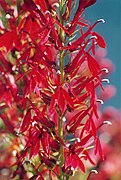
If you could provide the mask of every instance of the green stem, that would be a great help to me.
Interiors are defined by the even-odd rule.
[[[61,79],[61,84],[64,80],[64,50],[63,50],[61,51],[60,52],[60,65]],[[64,0],[60,0],[59,12],[60,14],[60,22],[63,26],[63,16],[64,4]],[[65,34],[63,30],[63,29],[60,28],[59,31],[60,38],[63,43],[64,43],[65,39]]]
[[[61,50],[60,53],[60,63],[61,83],[65,82],[64,81],[64,58],[65,54],[64,50]],[[58,179],[63,180],[64,180],[64,174],[62,170],[62,167],[64,163],[64,148],[62,144],[60,150],[60,155],[59,159],[60,161],[60,178]],[[59,136],[63,141],[63,119],[62,121],[63,117],[62,114],[59,114],[58,130]],[[59,8],[60,22],[63,26],[63,16],[64,4],[64,0],[60,0]],[[62,42],[63,44],[65,40],[65,35],[64,31],[60,28],[59,29],[59,35]]]
[[[63,83],[64,79],[64,54],[65,54],[63,50],[60,52],[60,68],[61,76],[60,74],[61,78],[61,83]]]
[[[64,161],[64,149],[63,145],[61,145],[60,152],[60,160],[59,158],[60,162],[60,180],[63,180],[64,178],[64,174],[62,170],[62,168]],[[59,130],[59,136],[62,140],[63,138],[63,123],[62,118],[59,118],[59,122],[58,126]]]
[[[59,8],[60,18],[60,22],[62,25],[63,21],[62,19],[63,13],[64,0],[60,0]]]

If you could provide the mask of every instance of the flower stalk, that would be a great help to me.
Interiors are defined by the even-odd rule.
[[[61,50],[60,53],[60,80],[62,84],[64,81],[64,60],[65,56],[64,58],[65,55],[64,50]],[[60,160],[59,158],[60,162],[60,180],[64,180],[64,174],[62,170],[62,167],[64,163],[64,149],[63,145],[61,145],[60,150]],[[60,118],[59,116],[59,124],[58,122],[59,126],[58,124],[59,128],[58,128],[59,130],[59,137],[62,139],[64,139],[63,134],[63,117],[62,114]],[[60,22],[63,26],[63,14],[64,4],[64,0],[60,0],[60,4],[59,8],[60,14]],[[63,30],[60,28],[59,31],[60,29],[59,35],[60,33],[60,38],[63,44],[65,40],[65,35]]]
[[[61,78],[61,83],[63,83],[64,79],[64,50],[60,50],[60,70],[61,76],[60,74]],[[59,11],[60,17],[59,15],[60,19],[60,24],[63,25],[63,16],[64,4],[64,0],[60,0]],[[65,40],[65,34],[63,29],[61,28],[59,28],[59,35],[63,45],[64,42]]]
[[[62,167],[64,163],[64,149],[63,145],[61,145],[60,150],[59,158],[60,164],[59,162],[60,170],[60,180],[63,180],[64,178],[64,174],[62,170]],[[63,123],[62,118],[59,118],[59,124],[58,122],[59,126],[58,124],[59,132],[59,136],[62,140],[63,138]]]

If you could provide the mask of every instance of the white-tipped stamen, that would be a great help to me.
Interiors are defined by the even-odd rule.
[[[71,27],[71,24],[69,23],[66,24],[67,27]]]
[[[46,11],[45,14],[52,14],[48,11]]]
[[[67,145],[66,143],[66,147],[69,147],[70,146],[69,142]]]
[[[109,79],[103,79],[100,81],[110,83]]]
[[[106,124],[111,125],[113,124],[109,121],[104,121],[103,124]]]
[[[41,9],[39,5],[36,5],[39,10]]]
[[[81,142],[80,138],[77,138],[77,142]]]
[[[103,105],[104,104],[103,100],[99,99],[97,99],[96,102],[98,102],[102,104]]]
[[[62,46],[64,46],[64,43],[62,41]]]
[[[105,71],[107,73],[110,71],[106,68],[103,68],[102,71]]]
[[[69,132],[70,128],[67,124],[67,129]]]
[[[91,170],[92,173],[98,174],[98,171],[96,170]]]
[[[66,118],[64,116],[62,120],[64,121],[62,122],[66,122]]]
[[[16,156],[17,152],[18,151],[14,150],[12,152],[13,156]]]
[[[58,69],[56,74],[61,74],[60,69],[59,71]]]
[[[13,72],[14,71],[16,70],[16,66],[15,64],[12,68]]]
[[[33,121],[32,123],[32,127],[33,126],[38,123],[35,121]]]
[[[44,54],[47,55],[47,53],[48,52],[44,51]]]
[[[105,20],[103,19],[98,19],[97,22],[100,22],[105,23]]]
[[[90,39],[97,39],[97,36],[91,36]]]
[[[10,19],[11,18],[10,14],[6,14],[5,18],[6,16],[6,19]]]
[[[59,3],[55,3],[51,6],[56,7],[58,8],[59,7]]]

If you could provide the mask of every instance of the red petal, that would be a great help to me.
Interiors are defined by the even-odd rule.
[[[62,89],[60,87],[58,95],[58,106],[59,106],[62,113],[64,113],[65,109],[65,99],[63,95],[63,92],[61,91]]]
[[[92,133],[89,134],[85,137],[82,139],[81,138],[81,142],[79,144],[80,146],[84,146],[92,136]]]
[[[39,116],[39,121],[40,121],[42,125],[46,126],[48,128],[53,129],[55,127],[55,123],[52,121],[51,121],[45,117],[43,116]]]
[[[30,124],[31,118],[31,114],[30,109],[29,109],[26,114],[23,121],[21,126],[20,129],[21,132],[25,132],[28,128]]]
[[[99,34],[95,32],[93,32],[92,35],[97,37],[97,39],[96,40],[98,45],[102,48],[106,48],[106,43],[103,37]]]
[[[42,1],[38,0],[35,0],[35,3],[39,5],[42,11],[45,12],[47,9],[45,2],[45,0],[40,0]]]
[[[24,160],[26,155],[27,155],[28,151],[28,149],[25,149],[19,157],[18,159],[12,166],[18,165],[21,166]]]
[[[73,100],[69,95],[67,91],[64,89],[62,89],[62,92],[65,98],[67,104],[70,105],[71,108],[74,109],[74,105]]]
[[[77,119],[74,120],[73,118],[73,123],[71,119],[71,123],[69,122],[69,124],[67,124],[67,129],[69,132],[72,132],[75,131],[76,128],[79,126],[84,117],[88,115],[88,113],[92,107],[93,105],[94,104],[90,105],[90,107],[87,110],[84,111],[82,111],[76,114],[77,117],[79,117]],[[80,114],[79,113],[80,113]],[[78,114],[79,114],[79,115]]]
[[[60,137],[56,135],[55,137],[60,143],[61,144],[66,148],[67,148],[64,142]]]
[[[96,49],[95,45],[95,41],[96,40],[92,39],[92,47],[91,47],[93,55],[95,55],[95,49]]]
[[[8,61],[4,56],[1,51],[0,53],[0,60],[2,61],[2,65],[5,67],[8,72],[10,71],[11,67],[11,63],[9,62]],[[2,68],[1,66],[0,68]],[[3,69],[3,71],[4,71],[4,70]]]
[[[7,105],[10,107],[12,106],[12,95],[10,90],[8,89],[4,92],[3,97],[3,98]]]
[[[87,54],[88,62],[88,66],[93,76],[94,74],[94,76],[97,75],[100,70],[100,67],[97,61],[89,54]]]
[[[47,21],[43,14],[38,8],[35,3],[31,0],[24,0],[25,6],[27,10],[31,12],[31,14],[35,15],[38,19],[39,17],[39,19],[41,23],[41,19],[45,24]]]
[[[0,37],[0,47],[4,46],[4,48],[5,46],[7,51],[8,51],[12,49],[13,47],[13,33],[11,32],[7,32],[1,36]]]
[[[71,165],[75,170],[78,166],[78,159],[76,154],[75,154],[70,157],[71,159],[70,158]]]
[[[97,132],[93,119],[91,117],[90,120],[92,128],[93,135],[96,136],[96,130]]]
[[[58,95],[58,91],[57,89],[54,95],[53,94],[50,104],[50,109],[49,107],[50,114],[52,112],[57,102]]]
[[[78,154],[77,156],[75,153],[73,157],[75,161],[77,161],[78,166],[85,174],[85,168],[83,163],[79,157],[78,158]]]
[[[30,84],[30,93],[33,93],[35,91],[36,83],[37,85],[36,76],[33,77],[32,75],[30,82],[29,86]]]
[[[95,0],[81,0],[79,4],[80,10],[83,9],[84,9],[92,5],[97,1]]]
[[[49,138],[50,138],[47,132],[43,132],[42,134],[41,141],[41,143],[44,151],[48,156],[50,151],[49,144]],[[45,137],[46,137],[46,138],[45,139]]]
[[[99,138],[97,136],[95,139],[95,152],[94,150],[95,156],[98,152],[99,154],[102,159],[103,160],[104,160],[104,156],[100,142]]]
[[[0,114],[0,117],[3,121],[5,125],[9,132],[15,135],[14,127],[11,122],[12,121],[8,120],[8,118],[5,114],[1,115],[3,114]]]
[[[35,141],[32,147],[31,148],[30,154],[30,158],[37,155],[39,151],[40,147],[40,142],[38,138],[36,142]]]
[[[83,153],[85,154],[87,159],[89,160],[91,164],[95,166],[95,164],[93,160],[91,158],[88,152],[85,150]]]
[[[69,156],[66,157],[65,165],[66,169],[68,166],[72,166],[72,155],[70,153]]]

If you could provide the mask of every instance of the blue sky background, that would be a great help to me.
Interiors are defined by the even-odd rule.
[[[95,29],[97,33],[98,31],[104,38],[107,44],[107,46],[108,52],[107,57],[112,60],[115,65],[115,71],[109,76],[110,82],[111,84],[115,85],[117,89],[117,95],[107,102],[106,101],[105,105],[112,105],[118,108],[121,108],[121,0],[97,0],[96,4],[88,8],[87,9],[85,12],[85,19],[89,20],[92,24],[97,20],[102,18],[107,22],[104,24],[100,23]]]

